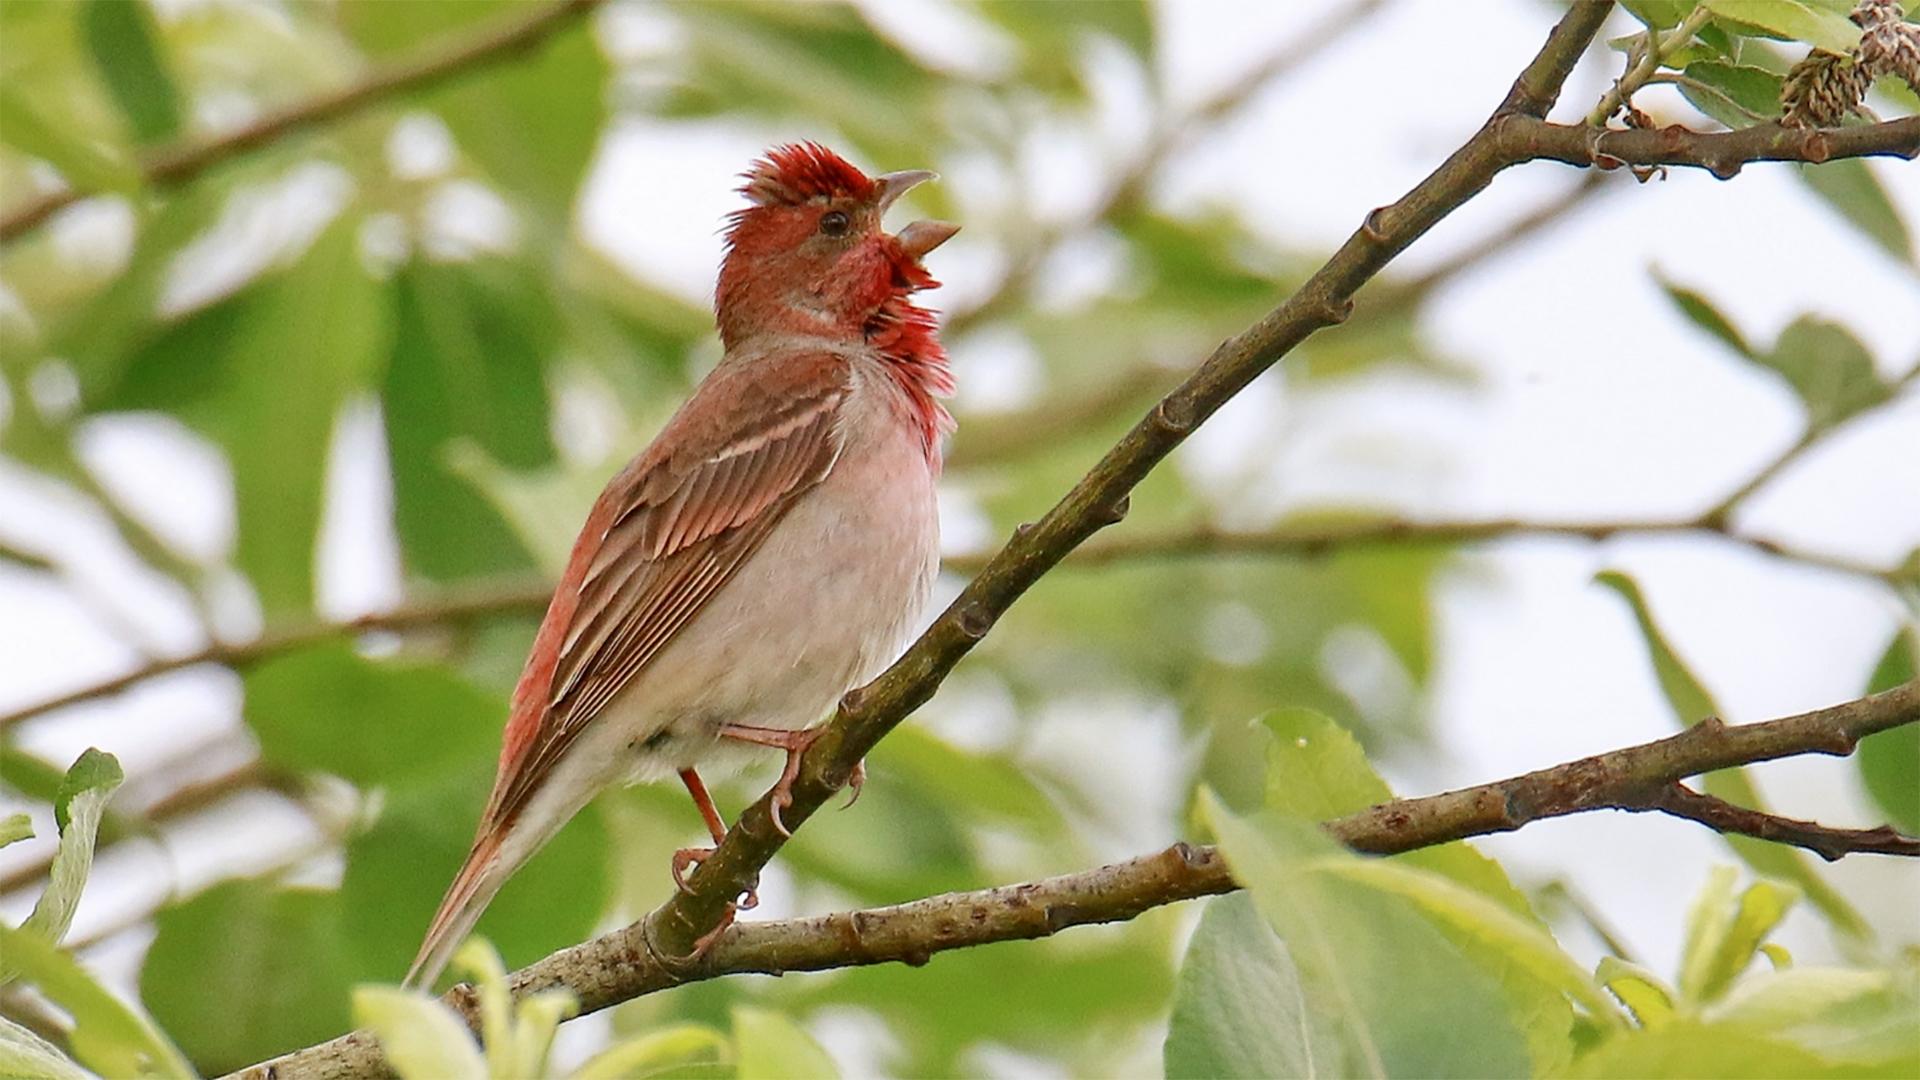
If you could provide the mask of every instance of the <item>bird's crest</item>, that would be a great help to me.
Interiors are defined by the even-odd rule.
[[[830,150],[814,142],[802,142],[776,147],[754,163],[743,176],[744,182],[739,190],[756,206],[798,205],[818,197],[846,197],[863,199],[871,196],[875,183],[865,173]]]

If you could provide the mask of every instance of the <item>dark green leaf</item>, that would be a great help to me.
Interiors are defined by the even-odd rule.
[[[1853,226],[1896,261],[1912,265],[1914,261],[1913,239],[1899,209],[1881,183],[1877,173],[1862,159],[1843,159],[1822,164],[1797,166],[1794,171],[1818,196]]]
[[[1675,283],[1655,269],[1654,278],[1668,297],[1687,318],[1741,355],[1750,358],[1756,357],[1755,351],[1736,327],[1709,301],[1697,291]]]
[[[103,789],[110,792],[125,779],[124,771],[114,755],[90,747],[81,754],[65,773],[54,799],[54,809],[57,826],[64,833],[70,822],[69,811],[73,799],[88,792]]]
[[[1756,122],[1753,113],[1762,119],[1779,116],[1781,77],[1760,67],[1731,64],[1715,60],[1702,60],[1685,66],[1685,75],[1717,92],[1703,92],[1684,84],[1679,86],[1681,93],[1695,106],[1730,128],[1741,128]]]
[[[443,770],[486,759],[498,746],[505,701],[479,690],[443,668],[361,657],[344,644],[319,646],[267,660],[246,672],[244,716],[260,743],[263,759],[277,767],[333,773],[364,787],[437,782]]]
[[[1863,344],[1845,328],[1813,316],[1801,316],[1781,332],[1771,353],[1759,358],[1761,363],[1784,376],[1808,409],[1810,427],[1822,431],[1890,399],[1893,391],[1879,376],[1872,357]]]
[[[1868,736],[1860,742],[1855,758],[1864,784],[1877,806],[1894,826],[1909,834],[1920,834],[1920,725],[1911,724]],[[1910,626],[1895,636],[1876,668],[1868,688],[1869,693],[1883,692],[1916,677],[1916,654],[1920,647]]]
[[[418,102],[436,112],[460,145],[497,183],[535,201],[556,221],[564,219],[596,149],[606,112],[608,66],[584,18],[506,64],[493,66],[477,77],[451,80],[420,93]],[[510,0],[442,0],[432,3],[371,3],[342,5],[338,17],[351,37],[378,58],[405,55],[464,39],[528,15],[528,5]]]
[[[366,384],[385,356],[388,325],[382,294],[361,264],[352,220],[332,225],[296,265],[184,319],[131,356],[122,381],[96,404],[105,408],[153,408],[175,413],[225,448],[234,474],[239,529],[237,561],[251,579],[268,613],[307,609],[312,605],[315,551],[335,416],[349,395]]]
[[[78,7],[86,40],[98,70],[140,144],[158,143],[177,136],[181,123],[178,96],[160,53],[157,26],[146,0],[93,0]]]
[[[1164,1072],[1169,1079],[1299,1077],[1320,1075],[1321,1064],[1338,1061],[1343,1050],[1323,1019],[1308,1009],[1299,974],[1286,949],[1246,894],[1236,894],[1209,899],[1181,966],[1164,1051]]]
[[[393,981],[405,971],[446,886],[451,881],[470,844],[494,770],[490,755],[441,767],[438,784],[417,783],[389,790],[374,826],[350,841],[341,892],[342,920],[357,977]],[[489,906],[476,929],[497,947],[510,968],[518,968],[558,949],[585,940],[604,910],[607,891],[606,833],[599,812],[590,808],[578,816],[513,876]]]
[[[351,1025],[347,992],[354,975],[347,965],[337,894],[309,889],[282,888],[264,880],[228,880],[156,916],[156,934],[140,973],[140,994],[200,1069],[212,1076],[339,1034]]]
[[[1623,6],[1637,19],[1651,28],[1666,30],[1676,26],[1696,5],[1696,0],[1623,0]]]
[[[545,286],[531,275],[508,263],[435,264],[416,260],[402,269],[395,279],[395,332],[382,400],[394,485],[395,519],[409,569],[439,581],[533,566],[531,556],[493,507],[467,481],[451,473],[446,453],[453,439],[469,440],[500,465],[518,470],[540,467],[553,461],[546,368],[556,346],[557,315],[546,301]]]
[[[1664,630],[1657,624],[1638,584],[1625,574],[1609,570],[1596,576],[1596,582],[1616,592],[1628,603],[1646,642],[1657,680],[1681,727],[1688,727],[1706,718],[1724,716],[1714,700],[1670,645]],[[1803,889],[1811,901],[1840,929],[1855,936],[1865,935],[1869,929],[1857,910],[1794,848],[1742,836],[1720,835],[1755,872],[1789,881]],[[1701,785],[1707,793],[1740,806],[1764,812],[1767,807],[1746,771],[1733,767],[1706,774]]]
[[[1803,42],[1836,55],[1845,55],[1859,43],[1861,30],[1849,21],[1843,13],[1799,0],[1702,0],[1722,25],[1749,33],[1786,40]]]
[[[1532,1071],[1525,1037],[1509,1022],[1497,982],[1464,958],[1407,900],[1308,869],[1308,862],[1358,858],[1342,851],[1313,823],[1268,812],[1246,820],[1235,816],[1209,794],[1203,796],[1203,810],[1238,880],[1245,882],[1265,920],[1279,933],[1298,969],[1308,1008],[1334,1032],[1342,1053],[1324,1067],[1327,1074],[1383,1076],[1521,1075]]]

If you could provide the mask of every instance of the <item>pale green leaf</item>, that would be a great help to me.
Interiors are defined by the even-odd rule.
[[[1914,256],[1912,236],[1898,206],[1883,185],[1878,173],[1862,159],[1840,159],[1817,165],[1800,165],[1793,170],[1816,195],[1863,235],[1897,261],[1913,266]]]
[[[1707,881],[1689,908],[1679,973],[1679,992],[1690,1001],[1699,1001],[1698,989],[1707,983],[1719,953],[1732,928],[1736,912],[1734,892],[1740,872],[1733,866],[1717,865],[1710,870]]]
[[[49,874],[49,883],[21,928],[57,945],[69,928],[91,868],[97,832],[108,802],[125,777],[115,756],[91,748],[84,752],[68,771],[55,812],[61,828],[60,841]]]
[[[1860,743],[1854,758],[1864,785],[1877,806],[1894,826],[1909,834],[1920,833],[1920,726],[1911,724],[1867,736]],[[1910,625],[1895,636],[1876,667],[1867,688],[1868,694],[1885,691],[1915,678],[1916,652],[1920,650],[1920,637]]]
[[[181,1054],[152,1023],[108,991],[72,957],[36,935],[0,924],[0,953],[23,978],[70,1015],[75,1025],[71,1038],[74,1054],[83,1065],[105,1076],[155,1075],[165,1077],[192,1077],[193,1071]]]
[[[1685,317],[1744,357],[1753,358],[1756,354],[1753,348],[1733,323],[1699,292],[1674,282],[1656,269],[1653,273],[1655,281]]]
[[[485,939],[476,936],[465,942],[453,955],[451,966],[457,977],[463,973],[476,991],[481,1022],[481,1036],[490,1076],[498,1080],[507,1080],[521,1072],[514,1049],[513,1005],[506,979],[506,970],[497,953]]]
[[[1802,316],[1782,330],[1771,352],[1756,359],[1785,378],[1808,409],[1808,424],[1816,431],[1828,429],[1891,398],[1893,390],[1878,374],[1872,356],[1854,334],[1837,324],[1811,316]]]
[[[30,1030],[0,1015],[0,1075],[15,1080],[90,1080],[90,1075],[51,1044]]]
[[[784,1014],[766,1009],[738,1005],[732,1012],[734,1041],[737,1049],[737,1080],[837,1080],[840,1074],[833,1061],[814,1039]]]
[[[1791,885],[1763,880],[1751,884],[1740,897],[1732,921],[1702,972],[1683,972],[1682,990],[1691,999],[1698,1002],[1717,999],[1751,963],[1760,946],[1802,896],[1801,891]],[[1693,974],[1698,981],[1690,984],[1685,981],[1688,974]]]
[[[391,987],[367,985],[353,990],[353,1010],[356,1025],[372,1029],[390,1066],[405,1080],[481,1080],[488,1075],[487,1065],[466,1026],[447,1007],[421,993]]]
[[[1612,956],[1605,956],[1600,960],[1595,976],[1633,1015],[1643,1028],[1656,1029],[1672,1021],[1676,1015],[1672,993],[1657,976],[1643,968]]]
[[[1774,1041],[1744,1029],[1727,1026],[1712,1026],[1685,1019],[1658,1028],[1619,1032],[1576,1061],[1567,1076],[1584,1080],[1645,1080],[1652,1077],[1739,1077],[1760,1080],[1798,1080],[1833,1074],[1822,1059],[1787,1043]]]
[[[1666,30],[1678,25],[1696,5],[1697,0],[1623,0],[1622,6],[1637,19],[1650,28]]]
[[[726,1061],[731,1052],[731,1045],[723,1034],[709,1027],[695,1024],[681,1024],[652,1031],[642,1036],[618,1043],[593,1057],[572,1074],[570,1080],[627,1080],[654,1075],[678,1068]]]
[[[1344,858],[1309,861],[1302,866],[1313,872],[1330,874],[1407,898],[1438,919],[1477,938],[1519,964],[1536,977],[1585,1005],[1594,1017],[1604,1022],[1618,1022],[1618,1012],[1585,970],[1546,932],[1481,894],[1436,873],[1391,860],[1361,860]]]
[[[0,847],[4,847],[12,843],[33,837],[34,833],[30,817],[24,813],[16,813],[0,819]]]
[[[123,151],[88,137],[79,126],[47,114],[41,101],[30,100],[24,87],[16,84],[0,86],[0,141],[53,166],[78,190],[85,192],[115,191],[128,192],[140,186],[140,173]]]

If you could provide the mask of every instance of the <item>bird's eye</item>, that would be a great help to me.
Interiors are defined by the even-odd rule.
[[[819,225],[819,229],[822,234],[832,237],[838,237],[846,234],[850,226],[850,216],[844,212],[835,210],[822,215]]]

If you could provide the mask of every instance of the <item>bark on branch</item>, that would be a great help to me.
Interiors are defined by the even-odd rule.
[[[557,0],[531,14],[451,46],[439,44],[419,56],[381,68],[359,82],[274,111],[239,129],[209,138],[188,140],[156,150],[141,163],[139,172],[145,184],[161,188],[186,183],[214,166],[270,144],[293,133],[335,122],[368,106],[510,58],[538,45],[605,1],[601,0]],[[9,242],[33,230],[56,213],[91,194],[69,187],[44,194],[0,218],[0,243]]]
[[[1087,871],[992,889],[948,894],[876,909],[732,926],[695,962],[666,962],[652,950],[644,921],[550,956],[510,977],[516,996],[564,985],[589,1012],[685,983],[740,973],[780,974],[898,962],[923,965],[937,952],[998,942],[1046,937],[1074,926],[1128,920],[1151,908],[1238,888],[1214,848],[1179,843],[1164,851]],[[1455,792],[1383,803],[1325,824],[1331,834],[1357,852],[1394,854],[1476,836],[1519,829],[1541,819],[1603,809],[1675,812],[1709,826],[1805,845],[1834,857],[1856,850],[1920,855],[1920,843],[1887,830],[1845,830],[1754,814],[1713,799],[1713,809],[1697,812],[1702,795],[1674,800],[1684,778],[1713,770],[1803,754],[1846,755],[1866,735],[1920,721],[1920,679],[1877,695],[1764,723],[1730,726],[1711,718],[1670,737]],[[340,1080],[384,1074],[385,1064],[373,1035],[357,1031],[234,1074],[252,1080]],[[466,987],[456,987],[443,998],[475,1025],[478,1011]]]

